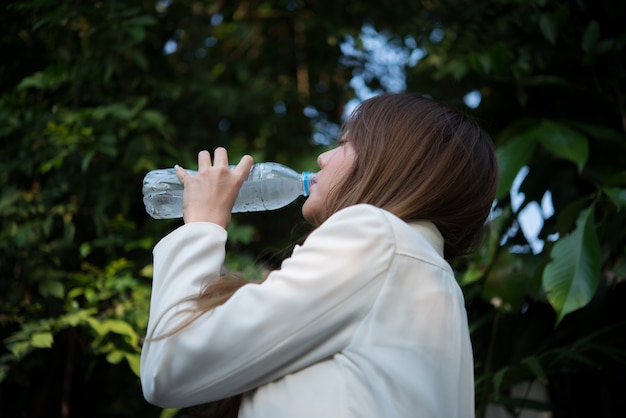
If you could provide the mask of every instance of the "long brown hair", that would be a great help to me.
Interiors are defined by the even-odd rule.
[[[354,147],[356,159],[351,172],[343,182],[333,190],[327,202],[327,213],[331,214],[342,208],[359,203],[368,203],[387,210],[406,221],[428,220],[435,224],[445,239],[445,257],[449,259],[470,253],[474,250],[493,203],[497,184],[498,168],[492,143],[489,137],[474,120],[462,112],[425,97],[405,93],[378,95],[360,104],[344,125],[344,134]]]
[[[356,158],[350,173],[328,196],[326,213],[330,215],[343,208],[360,203],[368,203],[387,210],[407,222],[425,220],[433,222],[444,237],[444,256],[450,259],[473,251],[491,208],[496,190],[498,169],[491,140],[475,121],[460,111],[424,97],[404,93],[375,96],[359,105],[344,125],[344,134],[354,147]],[[190,298],[195,304],[185,322],[171,333],[157,337],[165,338],[188,325],[204,313],[226,302],[240,287],[251,283],[238,276],[230,274],[209,283],[199,295]],[[207,410],[198,409],[195,416],[212,417],[237,416],[242,394],[213,403]]]

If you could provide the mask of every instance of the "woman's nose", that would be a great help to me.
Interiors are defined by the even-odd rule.
[[[333,150],[329,150],[319,155],[317,159],[317,162],[320,168],[323,168],[328,160],[330,153],[332,153]]]

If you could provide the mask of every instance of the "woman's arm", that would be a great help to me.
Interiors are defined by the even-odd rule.
[[[199,295],[208,281],[219,277],[224,261],[227,236],[226,230],[217,224],[206,222],[198,222],[181,226],[159,242],[153,250],[154,256],[153,266],[154,270],[147,337],[148,341],[170,333],[178,327],[185,316],[177,313],[184,309],[194,309],[194,305],[190,302],[184,301],[190,297]]]
[[[147,341],[142,351],[141,376],[145,397],[152,403],[163,406],[182,407],[213,401],[247,391],[333,355],[348,345],[355,329],[369,310],[381,285],[394,251],[393,235],[381,210],[365,205],[358,205],[339,212],[311,234],[304,244],[260,285],[254,284],[243,286],[223,305],[202,316],[181,331],[165,339]],[[176,235],[168,237],[155,248],[154,292],[152,302],[149,332],[163,332],[171,329],[166,320],[172,314],[166,314],[160,324],[152,322],[184,297],[197,294],[200,280],[216,270],[218,258],[223,257],[223,242],[217,244],[217,236],[212,239],[191,240],[187,233],[205,237],[220,227],[201,223],[202,233],[185,227]]]

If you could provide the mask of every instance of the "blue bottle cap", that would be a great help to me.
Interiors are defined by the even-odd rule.
[[[302,173],[303,187],[303,194],[306,198],[307,197],[309,196],[309,192],[310,184],[313,179],[315,175],[315,173],[309,172],[304,172]]]

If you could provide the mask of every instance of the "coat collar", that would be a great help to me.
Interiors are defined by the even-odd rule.
[[[415,222],[411,222],[410,225],[413,229],[417,230],[432,247],[436,250],[439,255],[443,258],[444,254],[444,241],[443,237],[438,229],[432,222],[426,221],[417,221]]]

